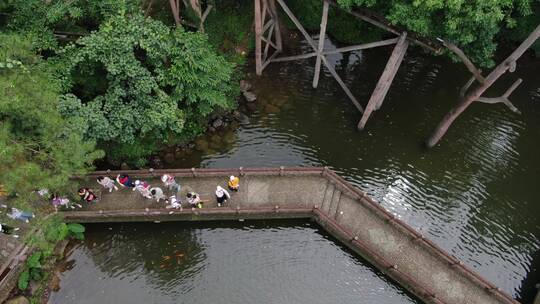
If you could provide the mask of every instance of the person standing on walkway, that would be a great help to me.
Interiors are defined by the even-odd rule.
[[[174,176],[168,174],[164,174],[161,178],[162,181],[169,191],[176,195],[177,194],[180,192],[181,188],[180,184],[177,183]]]
[[[103,186],[104,188],[109,190],[109,192],[112,192],[114,188],[114,190],[118,190],[118,188],[115,184],[114,180],[110,179],[112,178],[101,176],[100,175],[97,179],[97,182]]]
[[[199,194],[198,194],[194,192],[188,192],[186,195],[186,199],[189,205],[193,208],[202,208],[202,202],[201,202]]]
[[[228,186],[229,190],[236,192],[239,190],[239,178],[233,175],[231,175],[228,182]]]
[[[181,201],[177,199],[178,198],[174,195],[173,195],[169,197],[170,198],[166,200],[167,206],[166,204],[166,209],[178,209],[182,210]]]
[[[123,187],[134,188],[135,186],[135,185],[129,176],[130,175],[124,174],[119,174],[118,176],[117,174],[116,181]]]
[[[218,185],[215,192],[218,207],[220,207],[227,202],[228,199],[230,199],[230,194],[224,189],[220,186]]]
[[[137,190],[143,197],[151,199],[152,197],[150,190],[151,186],[147,182],[138,180],[135,181],[135,186],[133,189],[133,191]]]
[[[154,187],[150,189],[150,193],[152,198],[155,199],[159,204],[159,201],[165,197],[165,196],[162,189],[158,187]]]

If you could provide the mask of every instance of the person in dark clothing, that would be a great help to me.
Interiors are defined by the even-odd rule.
[[[116,179],[117,182],[123,187],[125,187],[134,188],[135,186],[134,182],[131,179],[127,174],[119,174]]]
[[[97,196],[93,193],[91,189],[87,188],[80,188],[78,192],[79,197],[84,201],[89,203],[93,202],[97,200]]]

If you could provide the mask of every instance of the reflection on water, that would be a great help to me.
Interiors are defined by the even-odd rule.
[[[323,70],[318,90],[311,88],[314,59],[270,65],[261,77],[252,76],[255,90],[259,97],[257,108],[250,117],[236,132],[236,142],[224,152],[196,153],[174,163],[170,167],[304,166],[329,166],[381,202],[383,206],[420,231],[508,293],[519,298],[521,293],[532,293],[532,289],[521,291],[521,283],[531,267],[532,255],[540,250],[540,205],[537,198],[540,161],[540,130],[538,117],[540,113],[540,62],[526,56],[519,62],[517,71],[502,78],[487,96],[499,96],[517,77],[525,80],[510,98],[524,114],[518,116],[503,105],[474,104],[454,123],[439,147],[427,152],[422,145],[444,115],[457,102],[459,89],[467,80],[470,74],[460,65],[455,65],[442,58],[409,53],[405,58],[382,108],[371,117],[364,132],[354,131],[360,115],[327,71]],[[391,50],[382,48],[343,55],[332,55],[329,59],[360,101],[367,102]],[[305,43],[299,46],[309,52]]]
[[[277,303],[418,303],[414,299],[336,243],[313,224],[297,221],[277,221],[267,222],[258,221],[242,223],[202,224],[187,223],[90,225],[84,243],[77,246],[68,258],[75,260],[73,268],[62,275],[61,290],[51,296],[51,303],[112,303],[116,304],[129,303]]]

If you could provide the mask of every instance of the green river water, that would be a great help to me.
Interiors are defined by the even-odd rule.
[[[379,201],[381,205],[515,298],[527,302],[532,299],[540,270],[540,203],[538,199],[540,164],[540,62],[527,55],[518,64],[517,71],[506,76],[489,92],[490,96],[500,95],[518,76],[525,80],[510,98],[523,114],[517,116],[502,105],[474,104],[454,123],[440,145],[429,151],[422,145],[447,111],[457,102],[459,88],[470,77],[464,68],[445,59],[411,52],[407,55],[381,109],[372,116],[363,132],[355,131],[360,114],[324,68],[318,89],[311,88],[314,60],[269,65],[261,77],[250,76],[258,98],[257,106],[236,130],[205,138],[211,148],[178,157],[168,167],[309,166],[328,166]],[[63,274],[62,289],[51,297],[53,303],[414,303],[413,298],[309,223],[283,222],[209,224],[142,224],[90,226],[88,240],[71,251],[74,267]],[[328,56],[330,60],[361,102],[365,104],[389,56],[388,48]],[[159,267],[159,259],[179,249],[184,255],[178,265]],[[291,47],[310,51],[304,41]]]

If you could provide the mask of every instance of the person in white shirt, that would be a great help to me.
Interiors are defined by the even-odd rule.
[[[147,182],[138,180],[136,180],[134,184],[135,184],[135,188],[134,186],[133,191],[137,190],[143,197],[151,199],[152,197],[150,190],[151,186]]]
[[[114,180],[113,180],[108,177],[100,176],[97,178],[97,182],[103,186],[104,188],[109,190],[109,192],[112,192],[113,188],[115,190],[118,190],[118,188],[115,184]]]
[[[230,199],[230,194],[224,189],[220,186],[218,185],[215,192],[216,197],[217,201],[218,207],[220,207],[224,204],[225,204],[228,199]]]
[[[162,189],[158,187],[154,187],[150,189],[150,193],[153,199],[156,199],[157,203],[158,202],[165,197],[165,196]]]
[[[174,194],[176,194],[180,192],[181,188],[180,184],[177,183],[174,176],[168,174],[164,174],[161,178],[161,179],[164,184],[166,188],[167,186],[168,191],[170,191]]]
[[[175,195],[171,196],[166,201],[167,205],[166,206],[167,209],[178,209],[182,210],[181,201],[177,199]]]

